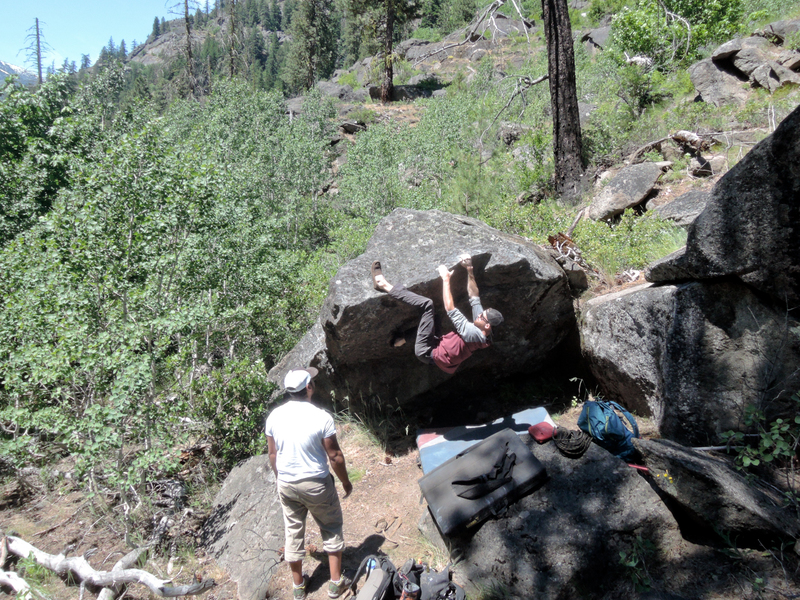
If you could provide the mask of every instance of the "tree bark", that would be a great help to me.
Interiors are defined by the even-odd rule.
[[[553,117],[553,137],[555,169],[555,190],[563,199],[573,203],[578,201],[583,190],[584,176],[584,167],[582,155],[582,140],[576,87],[573,42],[567,4],[566,0],[542,0],[543,22],[548,54],[549,84]]]
[[[386,0],[386,26],[384,50],[384,74],[383,83],[381,89],[381,101],[384,103],[390,102],[393,94],[393,33],[395,17],[395,13],[394,0]]]

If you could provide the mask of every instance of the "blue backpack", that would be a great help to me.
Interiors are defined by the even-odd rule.
[[[579,428],[591,436],[596,443],[616,456],[623,459],[633,459],[636,455],[636,451],[631,440],[639,437],[638,426],[633,416],[619,404],[613,401],[596,400],[598,401],[586,401],[577,422]],[[614,409],[619,410],[631,426],[632,432],[625,425]]]

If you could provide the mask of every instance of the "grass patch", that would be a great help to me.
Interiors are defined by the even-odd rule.
[[[347,470],[348,476],[352,484],[353,483],[358,483],[363,479],[366,474],[366,469],[362,468],[348,468]]]
[[[414,38],[430,42],[440,42],[443,38],[442,33],[438,29],[429,27],[420,27],[413,31],[411,37]]]

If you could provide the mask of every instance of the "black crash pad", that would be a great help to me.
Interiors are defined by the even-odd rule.
[[[447,536],[463,534],[490,516],[498,514],[511,504],[540,486],[547,478],[545,468],[522,441],[517,433],[510,429],[504,429],[453,457],[421,478],[419,484],[434,519],[442,533]],[[512,468],[505,478],[506,482],[492,490],[493,482],[495,486],[503,481],[503,468],[508,466],[511,454],[515,455]],[[469,495],[481,496],[471,500],[464,497]],[[481,475],[489,475],[484,480],[480,480]],[[473,483],[454,484],[471,480]]]

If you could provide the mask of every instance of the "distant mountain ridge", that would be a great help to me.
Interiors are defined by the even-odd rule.
[[[23,68],[4,61],[0,60],[0,84],[10,75],[19,75],[19,82],[23,85],[31,85],[35,84],[37,80],[37,76],[29,71]]]

